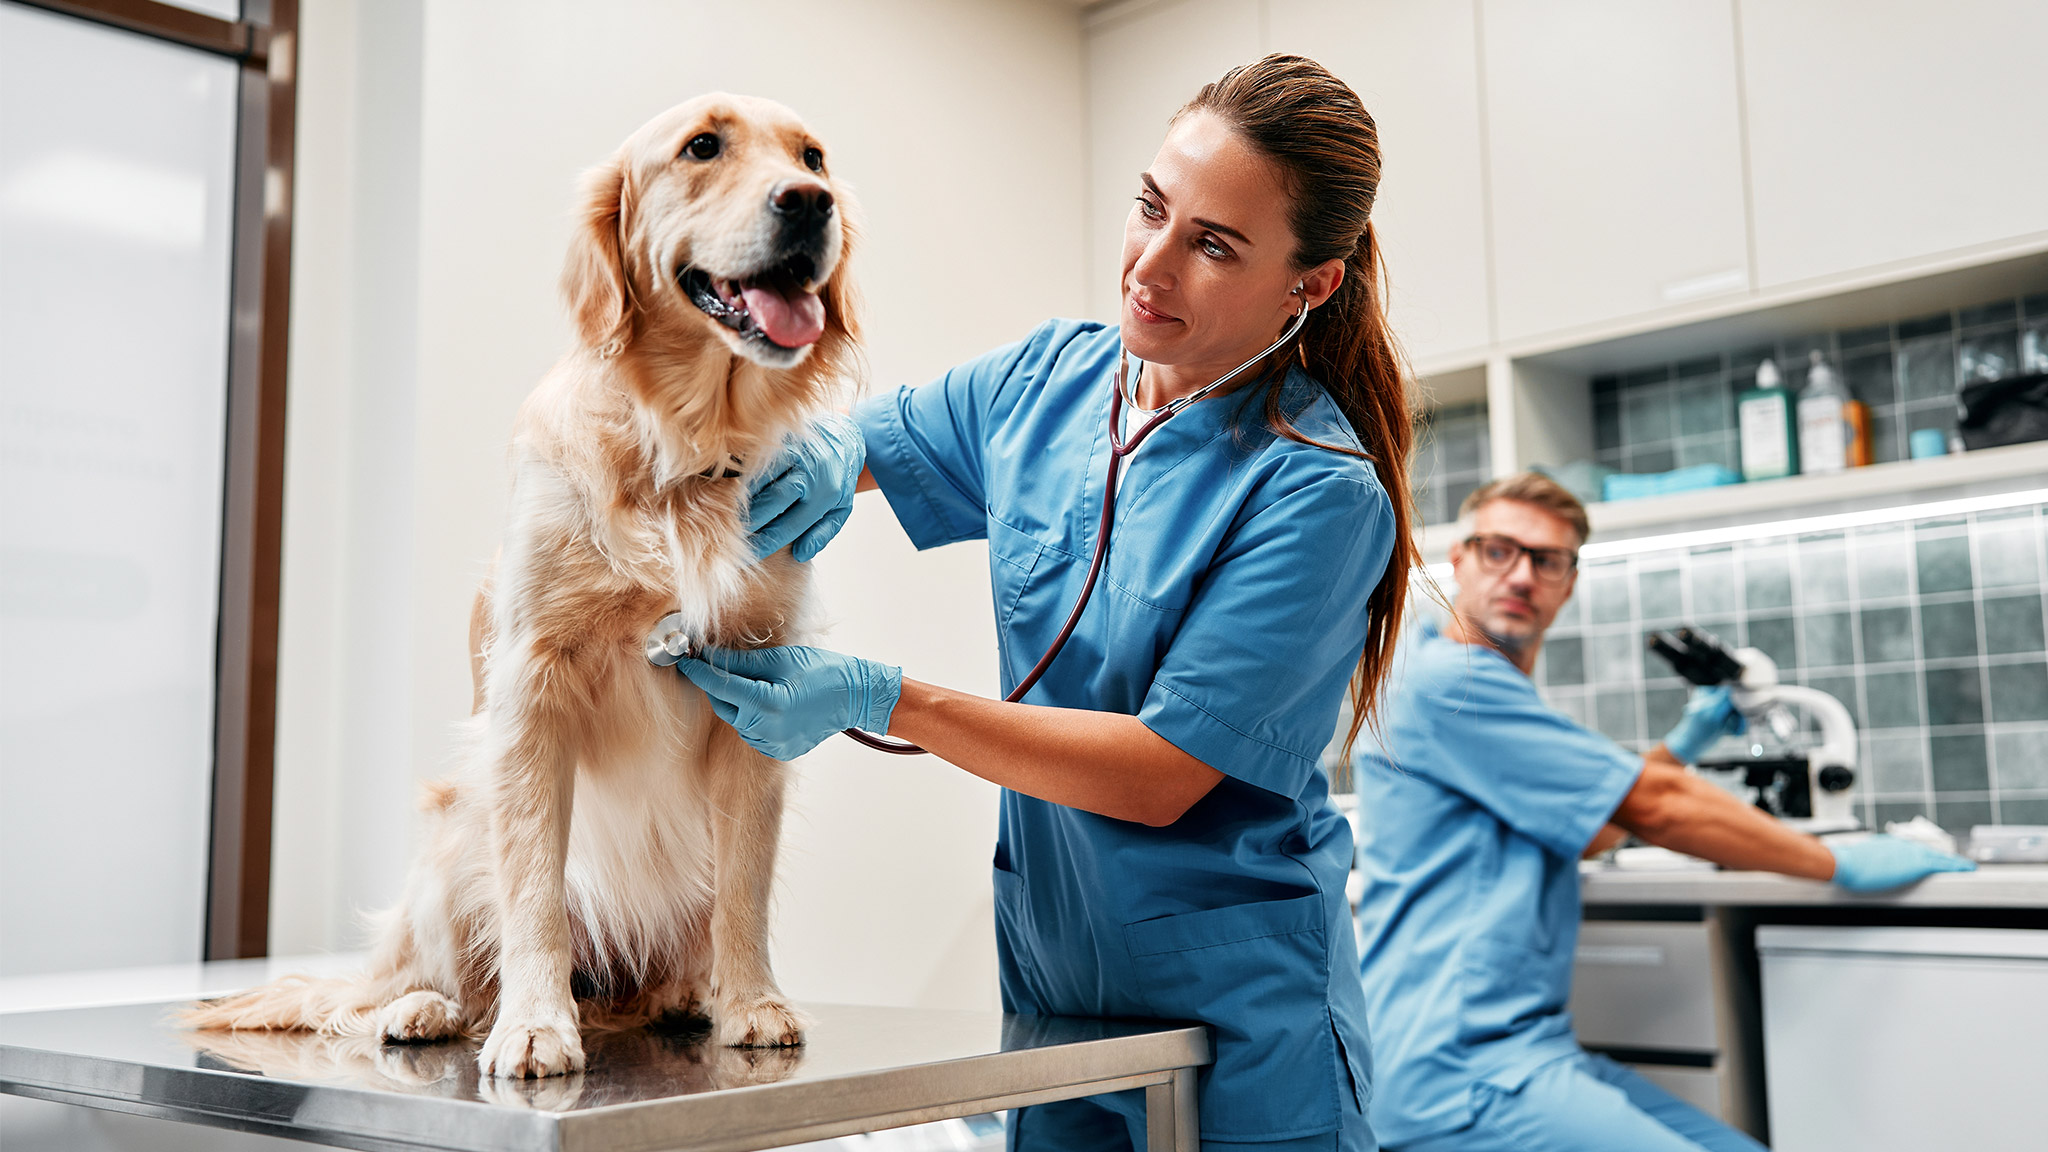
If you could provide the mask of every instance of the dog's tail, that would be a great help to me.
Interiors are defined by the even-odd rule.
[[[198,1002],[173,1014],[173,1021],[181,1026],[193,1030],[311,1031],[338,1036],[362,1035],[372,1031],[374,1010],[379,1006],[379,999],[365,977],[322,978],[290,974],[256,988]]]

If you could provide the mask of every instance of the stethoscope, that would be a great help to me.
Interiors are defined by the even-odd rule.
[[[1069,640],[1091,598],[1106,559],[1114,522],[1117,489],[1122,461],[1134,453],[1151,434],[1174,417],[1233,380],[1293,339],[1305,324],[1309,309],[1306,305],[1296,313],[1286,331],[1271,344],[1229,372],[1196,391],[1167,403],[1136,429],[1126,441],[1122,434],[1122,410],[1127,398],[1133,409],[1139,408],[1127,378],[1129,357],[1120,349],[1108,421],[1110,453],[1105,482],[1101,522],[1085,581],[1061,630],[1025,677],[1004,698],[1004,702],[1019,702],[1042,677]],[[648,660],[658,666],[672,666],[683,655],[695,655],[695,645],[685,631],[680,612],[664,617],[645,642]],[[927,750],[915,744],[849,728],[843,734],[872,749],[902,755],[927,754]],[[1299,283],[1290,294],[1299,295],[1305,288]]]

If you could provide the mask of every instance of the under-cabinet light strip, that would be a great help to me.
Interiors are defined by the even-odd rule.
[[[1580,554],[1583,559],[1600,559],[1679,549],[1833,531],[2048,503],[2048,487],[2006,493],[1807,517],[1764,523],[1744,524],[1608,542],[1594,542],[1583,547]]]

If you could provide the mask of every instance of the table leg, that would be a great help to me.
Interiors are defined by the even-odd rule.
[[[1196,1096],[1196,1070],[1192,1068],[1175,1069],[1166,1083],[1147,1086],[1146,1094],[1147,1152],[1199,1152],[1198,1115]]]

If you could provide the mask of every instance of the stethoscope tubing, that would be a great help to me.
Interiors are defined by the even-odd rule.
[[[1157,428],[1273,353],[1299,333],[1305,323],[1308,310],[1305,306],[1294,318],[1287,330],[1264,350],[1199,390],[1168,403],[1156,412],[1125,441],[1120,434],[1122,410],[1127,392],[1127,355],[1120,349],[1108,420],[1110,455],[1106,474],[1102,516],[1087,575],[1062,629],[1025,677],[1003,698],[1005,703],[1018,703],[1036,685],[1068,642],[1091,599],[1107,556],[1114,523],[1117,490],[1121,466]],[[842,732],[857,742],[875,750],[901,755],[928,754],[928,750],[910,742],[876,735],[850,727]]]

